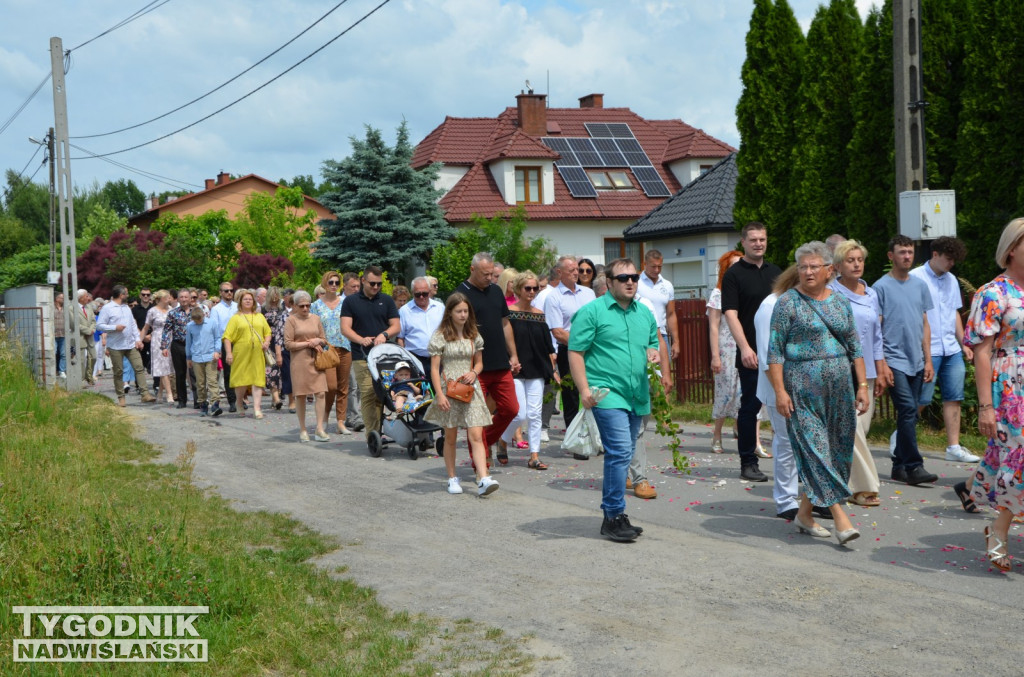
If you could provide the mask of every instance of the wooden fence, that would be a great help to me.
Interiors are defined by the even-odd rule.
[[[709,323],[706,313],[706,302],[701,299],[675,300],[675,309],[679,332],[680,346],[680,353],[674,365],[677,401],[711,404],[714,400],[714,376],[710,368],[711,359],[709,329]],[[879,418],[895,418],[895,409],[887,393],[876,399],[875,416]]]

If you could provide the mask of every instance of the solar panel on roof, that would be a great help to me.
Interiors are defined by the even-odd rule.
[[[636,166],[631,168],[645,193],[649,197],[669,197],[671,194],[657,170],[652,166]]]
[[[585,127],[592,138],[609,138],[613,136],[607,123],[585,123]]]
[[[619,138],[614,140],[630,166],[649,166],[652,164],[642,147],[635,139],[623,139]]]
[[[568,140],[564,138],[543,137],[541,141],[548,147],[561,155],[561,158],[555,162],[556,166],[568,165],[569,166],[579,166],[580,162],[569,146]]]
[[[573,197],[597,197],[597,192],[590,180],[585,170],[580,167],[566,166],[557,166],[557,169],[570,191]]]
[[[600,155],[593,146],[591,139],[587,138],[569,138],[568,141],[572,150],[578,158],[582,166],[587,167],[604,167],[604,162]]]
[[[623,167],[628,166],[628,162],[619,150],[615,140],[608,138],[597,138],[592,140],[593,145],[602,158],[605,166],[612,167]]]
[[[614,138],[635,138],[628,124],[624,123],[611,123],[607,124],[609,135]]]

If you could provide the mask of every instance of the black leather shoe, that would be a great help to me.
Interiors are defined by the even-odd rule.
[[[626,525],[631,528],[636,532],[639,537],[643,532],[643,528],[638,526],[632,525],[627,515],[623,514],[620,516]]]
[[[182,409],[187,407],[187,403],[184,401],[180,401],[180,399],[177,403],[176,408],[178,409]]]
[[[229,413],[235,413],[237,412],[237,408],[235,403],[230,403],[229,409]]]
[[[635,541],[638,535],[636,531],[624,520],[622,514],[612,518],[604,518],[601,528],[600,533],[617,542],[630,542]]]
[[[833,519],[833,517],[830,509],[820,506],[812,506],[812,511],[813,515],[819,518],[826,519]]]
[[[740,475],[741,479],[753,482],[767,482],[767,476],[760,471],[757,464],[751,464],[742,466]]]
[[[907,471],[903,468],[896,468],[894,467],[892,471],[891,476],[892,481],[896,482],[905,483],[907,482]]]
[[[798,508],[791,508],[778,513],[776,517],[791,521],[794,520],[798,512]]]
[[[584,461],[589,460],[590,457],[585,455],[575,453],[574,452],[573,457],[575,460]]]
[[[938,476],[925,470],[923,466],[917,466],[906,472],[906,483],[911,486],[914,486],[922,484],[932,484],[936,482],[938,478]]]

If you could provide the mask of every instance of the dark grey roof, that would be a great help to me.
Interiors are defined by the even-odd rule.
[[[692,181],[649,213],[625,229],[623,235],[626,241],[657,239],[716,231],[735,230],[733,214],[737,179],[736,153],[732,153],[702,175]]]

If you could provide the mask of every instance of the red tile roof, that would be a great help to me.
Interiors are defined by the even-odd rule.
[[[518,108],[508,107],[495,118],[454,118],[449,116],[417,146],[411,164],[418,169],[435,162],[472,167],[440,201],[449,222],[467,222],[476,214],[489,217],[509,209],[486,164],[504,158],[558,158],[557,154],[518,128]],[[723,158],[736,149],[679,120],[646,120],[627,108],[547,108],[548,134],[565,137],[590,137],[584,123],[627,123],[671,192],[675,193],[682,187],[665,164],[692,157]],[[529,218],[547,220],[570,219],[638,219],[663,202],[664,198],[647,197],[634,177],[630,177],[637,189],[632,191],[599,191],[598,198],[574,198],[556,171],[554,204],[524,204]]]

